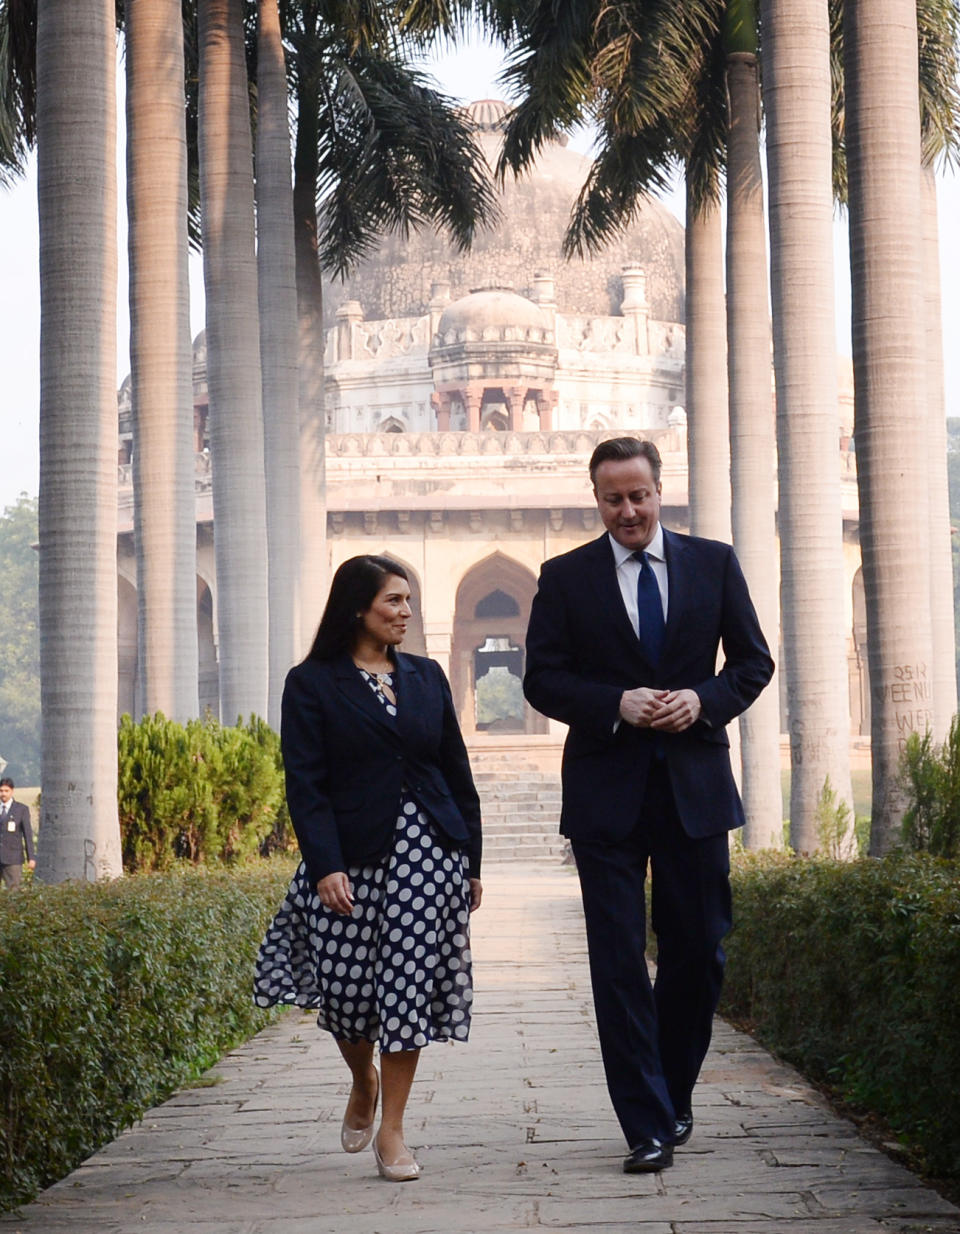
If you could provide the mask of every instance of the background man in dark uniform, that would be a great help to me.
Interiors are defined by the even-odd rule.
[[[610,1097],[630,1149],[625,1172],[651,1172],[672,1165],[674,1145],[685,1143],[693,1130],[691,1095],[709,1040],[724,967],[721,940],[730,928],[728,832],[745,821],[732,773],[725,726],[755,699],[772,675],[773,665],[739,566],[730,545],[669,532],[660,526],[660,456],[654,444],[629,437],[601,442],[591,458],[590,473],[606,535],[544,564],[529,623],[524,693],[535,709],[570,726],[563,755],[561,832],[570,838],[581,882],[598,1030]],[[649,862],[652,871],[653,923],[658,942],[658,977],[652,986],[646,968],[644,882]],[[715,665],[720,645],[726,662],[718,673]]]
[[[8,777],[0,779],[0,875],[6,888],[20,887],[25,848],[28,867],[33,870],[36,864],[29,806],[14,800],[14,782]]]

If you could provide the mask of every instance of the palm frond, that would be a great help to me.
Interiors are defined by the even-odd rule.
[[[950,165],[955,165],[960,154],[960,94],[958,90],[958,35],[960,31],[960,11],[955,0],[917,0],[917,10],[921,128],[924,160],[930,164],[940,159]]]
[[[846,205],[848,197],[848,185],[845,140],[845,91],[843,61],[843,0],[829,0],[831,97],[832,167],[833,191],[836,202],[841,205]]]
[[[427,86],[424,76],[399,61],[375,55],[357,54],[341,64],[334,87],[327,92],[320,128],[319,196],[320,256],[324,267],[341,276],[375,249],[382,234],[392,231],[404,236],[429,224],[448,230],[459,249],[468,247],[478,226],[494,222],[498,211],[487,165],[465,118],[454,109],[449,99]]]
[[[9,183],[22,173],[27,157],[36,137],[36,0],[0,0],[0,185]]]
[[[667,132],[648,128],[641,134],[607,134],[575,205],[563,245],[564,257],[584,256],[598,251],[611,239],[624,232],[635,218],[644,200],[653,193],[667,188],[670,182],[669,165],[663,158],[664,145],[670,140]]]
[[[594,31],[603,0],[581,0],[577,3],[558,4],[550,0],[539,0],[531,6],[502,77],[510,92],[519,94],[522,100],[510,115],[496,172],[501,182],[510,170],[516,175],[528,169],[546,143],[580,124],[589,114],[595,94],[591,65],[595,50]]]

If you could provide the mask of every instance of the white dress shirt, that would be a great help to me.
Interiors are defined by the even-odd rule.
[[[633,555],[635,550],[623,546],[608,532],[608,537],[614,554],[618,582],[628,616],[635,633],[639,636],[637,600],[637,587],[641,564]],[[665,623],[668,610],[668,584],[667,569],[664,552],[663,528],[658,522],[653,538],[643,551],[648,554],[651,566],[659,588]]]

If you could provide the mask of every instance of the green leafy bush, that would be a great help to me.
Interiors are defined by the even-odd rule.
[[[178,859],[199,863],[242,858],[267,849],[290,848],[292,833],[287,821],[279,738],[267,724],[253,716],[248,724],[225,728],[211,718],[179,724],[158,713],[135,722],[128,716],[122,718],[118,738],[118,795],[124,866],[129,871],[166,870]]]
[[[921,736],[916,733],[910,734],[901,762],[901,784],[907,796],[908,805],[904,815],[903,836],[908,846],[917,851],[927,850],[935,855],[953,858],[960,857],[960,717],[955,716],[945,742],[940,746],[935,745],[929,732]]]
[[[850,863],[798,859],[772,854],[738,858],[733,871],[735,926],[726,943],[728,962],[721,1011],[752,1024],[759,1038],[814,1078],[832,1083],[846,1099],[884,1116],[922,1154],[933,1173],[960,1178],[960,867],[922,854],[901,853],[879,860],[865,859]]]
[[[213,872],[184,868],[174,874],[133,876],[110,883],[46,885],[34,883],[16,895],[0,896],[0,1209],[13,1207],[63,1175],[176,1088],[216,1061],[222,1052],[250,1036],[266,1023],[270,1015],[254,1007],[251,995],[252,965],[267,921],[278,905],[291,873],[290,859],[258,863],[258,868]]]

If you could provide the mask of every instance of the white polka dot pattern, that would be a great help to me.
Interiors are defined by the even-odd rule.
[[[355,903],[350,919],[324,907],[309,882],[302,862],[261,946],[254,979],[254,1002],[264,1007],[280,1003],[318,1009],[318,1025],[344,1041],[377,1041],[383,1053],[423,1047],[433,1040],[468,1040],[472,994],[469,936],[469,886],[465,858],[457,851],[447,852],[440,846],[425,815],[406,795],[402,800],[393,847],[379,863],[348,869]],[[424,884],[422,872],[429,863],[431,882]]]

